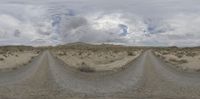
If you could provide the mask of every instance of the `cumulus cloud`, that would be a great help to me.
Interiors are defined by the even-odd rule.
[[[127,0],[121,1],[111,0],[107,1],[103,0],[99,1],[95,0],[79,0],[75,1],[69,0],[61,0],[55,1],[51,0],[37,1],[28,1],[22,0],[18,1],[12,0],[3,0],[0,9],[0,45],[15,44],[38,45],[53,45],[74,42],[106,43],[113,43],[129,45],[134,45],[173,46],[196,46],[200,45],[200,28],[198,27],[200,24],[200,13],[196,12],[196,11],[200,10],[199,1],[177,0],[170,0],[166,1],[160,0],[147,1],[139,0]]]

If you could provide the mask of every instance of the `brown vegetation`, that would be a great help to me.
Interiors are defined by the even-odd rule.
[[[31,62],[32,59],[36,56],[40,54],[41,50],[41,48],[35,48],[27,46],[4,46],[0,47],[0,69],[14,70],[20,67],[21,66],[27,65],[26,64]]]
[[[155,55],[159,57],[165,61],[174,65],[179,68],[179,67],[183,69],[187,68],[188,71],[196,71],[200,70],[200,48],[158,48],[154,50]]]
[[[77,44],[70,44],[62,46],[54,47],[56,48],[51,48],[51,50],[55,56],[62,60],[67,64],[68,64],[73,67],[77,68],[82,71],[82,69],[93,69],[91,70],[92,72],[94,68],[95,71],[110,70],[111,70],[115,68],[122,68],[123,65],[133,60],[138,57],[143,50],[142,48],[136,47],[130,47],[118,45],[109,45],[105,44],[99,45],[92,45],[83,43],[79,43]]]

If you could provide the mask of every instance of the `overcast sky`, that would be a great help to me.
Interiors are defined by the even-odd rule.
[[[31,45],[52,45],[69,43],[74,42],[106,43],[122,44],[129,45],[171,46],[200,46],[200,0],[31,0],[0,0],[0,45],[20,44]]]

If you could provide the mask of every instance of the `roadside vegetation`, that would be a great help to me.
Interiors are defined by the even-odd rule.
[[[110,45],[106,44],[98,45],[94,45],[82,43],[70,44],[56,47],[51,49],[51,51],[54,55],[55,56],[63,61],[70,66],[73,67],[77,68],[77,70],[88,72],[103,71],[115,70],[121,68],[127,64],[135,59],[142,53],[143,49],[138,47],[131,47],[116,45]]]
[[[194,72],[192,71],[196,72],[200,71],[200,48],[196,47],[198,48],[180,48],[174,47],[176,48],[157,48],[154,50],[154,54],[165,61],[166,62],[172,64],[173,66],[182,70],[185,71]]]
[[[3,46],[1,47],[0,48],[0,70],[17,70],[15,69],[22,67],[20,66],[24,66],[28,64],[32,61],[34,57],[38,56],[41,52],[41,49],[37,48],[35,48],[27,46]]]

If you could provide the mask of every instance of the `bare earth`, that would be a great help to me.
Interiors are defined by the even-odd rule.
[[[95,70],[96,71],[101,71],[112,70],[116,69],[121,68],[125,65],[129,63],[135,59],[140,55],[142,51],[141,50],[137,50],[129,51],[122,50],[115,52],[112,50],[105,50],[97,49],[97,51],[89,50],[71,49],[66,49],[62,50],[57,50],[57,52],[54,51],[54,56],[58,57],[60,59],[65,62],[68,66],[71,66],[76,68],[80,68],[84,66],[86,66]],[[130,54],[132,55],[129,55]]]
[[[162,62],[159,58],[155,57],[151,50],[149,50],[142,53],[138,58],[126,65],[126,68],[116,72],[107,71],[101,72],[82,72],[68,66],[61,60],[55,57],[50,51],[46,51],[41,54],[37,57],[33,59],[31,63],[30,63],[25,66],[15,70],[4,72],[0,71],[0,99],[200,99],[200,75],[197,73],[180,72],[168,67],[163,61]],[[55,51],[55,49],[51,49],[51,51]]]
[[[0,70],[10,70],[20,68],[20,67],[25,65],[31,62],[31,60],[35,57],[39,55],[39,52],[35,50],[21,50],[20,48],[20,50],[16,48],[15,49],[9,48],[0,48]]]

